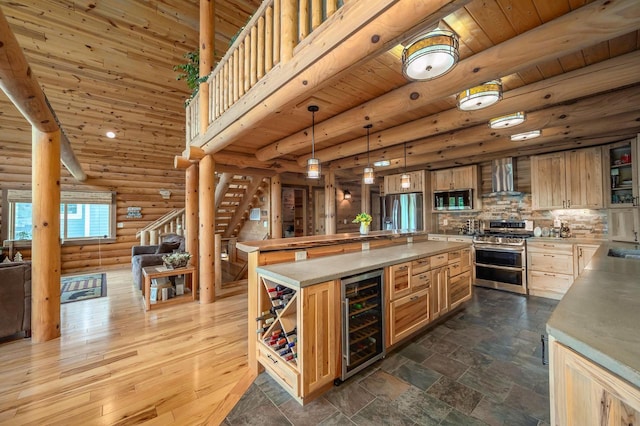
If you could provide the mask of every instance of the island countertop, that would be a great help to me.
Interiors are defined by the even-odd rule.
[[[369,271],[380,268],[417,259],[426,256],[435,255],[453,250],[469,247],[469,243],[434,241],[424,241],[426,242],[412,243],[337,255],[258,267],[255,271],[266,277],[278,279],[287,284],[296,287],[303,287]]]
[[[640,388],[640,333],[638,329],[640,322],[640,260],[619,258],[607,256],[610,248],[636,248],[640,246],[630,243],[603,243],[590,262],[559,303],[547,323],[547,332],[560,342]]]

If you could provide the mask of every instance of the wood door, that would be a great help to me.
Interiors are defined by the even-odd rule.
[[[573,263],[573,255],[553,253],[529,252],[529,269],[539,271],[572,275],[574,274]]]
[[[411,262],[404,262],[406,263],[396,264],[389,267],[389,275],[390,279],[389,288],[389,300],[395,300],[411,293],[410,280],[409,282]]]
[[[451,169],[445,169],[432,172],[432,186],[434,191],[447,191],[452,189],[452,174]]]
[[[572,208],[585,208],[596,209],[603,208],[604,204],[603,177],[602,150],[600,146],[570,151],[565,153],[566,157],[567,202],[567,207]]]
[[[474,181],[473,177],[474,171],[474,166],[466,166],[464,167],[458,167],[451,169],[452,177],[451,176],[452,181],[453,189],[465,189],[474,188]]]
[[[450,278],[448,285],[448,292],[450,307],[452,310],[462,303],[470,299],[472,295],[471,284],[471,271],[469,270],[454,277]]]
[[[404,192],[401,187],[401,174],[390,175],[384,176],[384,190],[385,194],[395,194]]]
[[[605,195],[606,203],[606,207],[611,208],[625,208],[640,205],[640,156],[639,144],[636,138],[629,140],[608,145],[604,148],[603,161],[606,172]]]
[[[551,415],[551,425],[571,425],[590,426],[613,425],[631,425],[636,423],[640,417],[640,391],[625,381],[553,339],[550,339],[550,384],[552,388]]]
[[[577,271],[578,276],[582,272],[593,256],[597,250],[599,246],[597,245],[591,245],[577,244],[576,249],[577,253],[574,255],[578,258]]]
[[[535,210],[548,209],[559,209],[566,208],[565,158],[564,153],[556,153],[531,157],[531,176],[532,208]]]
[[[632,208],[618,209],[609,209],[608,214],[609,239],[613,241],[617,241],[636,242],[640,241],[640,209],[631,207]]]
[[[321,390],[324,386],[332,384],[333,380],[339,376],[339,366],[341,325],[339,281],[330,281],[324,283],[302,288],[302,330],[299,329],[298,344],[302,351],[302,358],[299,362],[301,367],[301,377],[302,399],[312,395],[314,391]]]
[[[448,267],[446,266],[432,270],[431,288],[430,286],[431,294],[431,318],[434,319],[447,312],[449,307],[448,292]]]
[[[430,318],[429,313],[429,289],[427,288],[394,301],[390,305],[390,344],[392,345],[397,343],[414,332],[418,330],[429,322]]]

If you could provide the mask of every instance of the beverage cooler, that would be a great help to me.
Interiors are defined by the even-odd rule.
[[[341,379],[344,380],[381,358],[385,355],[384,346],[384,322],[383,273],[382,269],[342,279],[341,284],[343,326],[342,335],[342,372]]]

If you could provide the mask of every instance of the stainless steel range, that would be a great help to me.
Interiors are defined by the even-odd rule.
[[[532,236],[531,232],[527,230],[526,221],[488,221],[484,234],[475,236],[473,240],[475,252],[475,285],[509,291],[527,295],[526,252],[526,238]]]

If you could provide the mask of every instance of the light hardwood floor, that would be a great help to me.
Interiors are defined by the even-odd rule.
[[[130,268],[107,272],[108,297],[62,305],[61,316],[62,338],[34,345],[29,338],[0,344],[0,425],[43,425],[47,424],[84,425],[177,424],[182,425],[219,424],[253,380],[247,369],[246,293],[222,299],[213,304],[203,305],[193,302],[170,306],[145,313],[140,293],[132,287]]]

